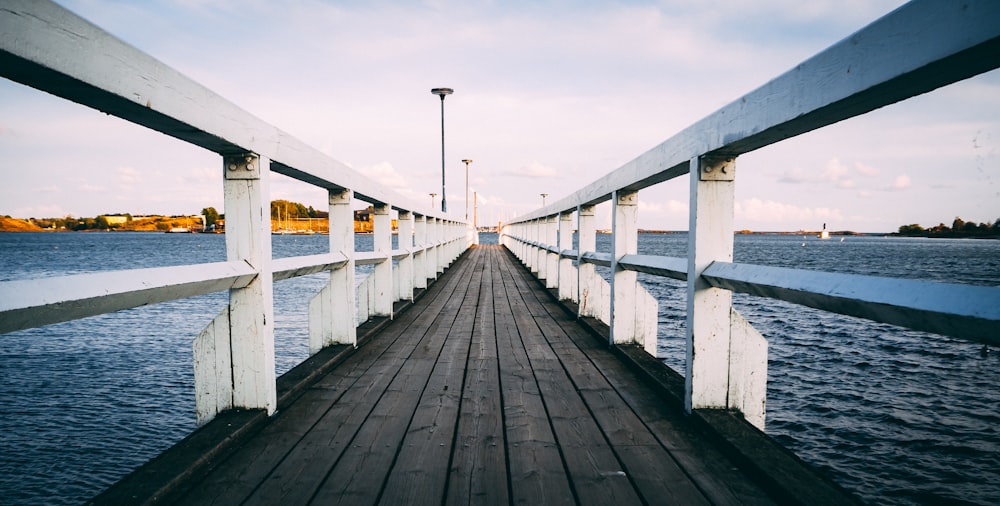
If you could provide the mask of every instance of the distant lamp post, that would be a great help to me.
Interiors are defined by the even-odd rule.
[[[445,143],[444,114],[444,104],[445,96],[453,93],[453,89],[449,88],[433,88],[431,93],[439,96],[441,101],[441,120],[442,172],[442,190],[441,194],[442,198],[442,204],[441,209],[445,214],[447,211],[446,204],[445,181]]]
[[[466,181],[465,194],[465,221],[468,222],[469,196],[469,164],[474,161],[470,159],[463,159],[462,161],[466,166]]]
[[[430,193],[431,201],[431,207],[433,210],[434,206],[434,201],[437,194],[435,193]]]
[[[543,203],[542,202],[542,207],[545,207],[546,197],[549,195],[546,193],[542,193],[539,195],[541,195]]]

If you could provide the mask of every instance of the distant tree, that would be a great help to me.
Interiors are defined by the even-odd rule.
[[[923,235],[928,232],[924,229],[918,224],[912,224],[900,226],[898,231],[899,235],[910,236]]]
[[[205,216],[205,226],[208,227],[212,226],[216,224],[219,218],[219,214],[214,207],[210,207],[202,209],[201,214]]]
[[[960,218],[961,217],[956,217],[953,221],[953,223],[951,227],[951,231],[958,231],[962,230],[965,225],[965,221]]]
[[[102,215],[97,217],[94,221],[94,228],[102,230],[106,230],[110,228],[110,224],[105,216]]]

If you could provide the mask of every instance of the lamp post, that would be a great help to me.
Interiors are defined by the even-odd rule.
[[[442,212],[447,212],[446,204],[445,181],[445,146],[444,141],[445,137],[444,122],[444,104],[445,96],[453,93],[453,89],[447,88],[433,88],[431,93],[439,96],[441,101],[441,113],[442,163],[442,190],[441,194],[442,198],[442,204],[441,208]]]
[[[434,200],[437,194],[435,193],[430,193],[431,201],[431,207],[433,210],[434,206]]]
[[[466,181],[465,192],[465,221],[468,222],[469,196],[469,165],[474,160],[468,159],[463,159],[462,161],[466,166]]]
[[[546,193],[541,193],[542,201],[543,199],[542,207],[545,207],[546,196],[547,198],[548,194]]]

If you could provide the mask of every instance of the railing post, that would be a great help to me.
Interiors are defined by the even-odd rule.
[[[251,265],[259,274],[247,287],[230,290],[229,318],[232,362],[233,408],[266,409],[269,414],[276,410],[276,391],[273,324],[274,320],[271,266],[270,203],[268,177],[270,160],[252,154],[225,157],[225,194],[227,260],[232,261],[243,261]]]
[[[409,252],[406,256],[399,260],[398,265],[398,282],[397,299],[413,301],[414,295],[414,257],[413,232],[414,220],[413,213],[406,211],[399,211],[398,216],[398,243],[399,249]]]
[[[435,226],[435,231],[436,239],[440,244],[437,249],[437,263],[436,267],[435,278],[439,275],[443,273],[447,265],[447,220],[443,219],[437,219]]]
[[[638,192],[617,190],[612,195],[613,210],[612,214],[611,295],[610,304],[611,310],[609,327],[611,344],[641,342],[641,336],[637,336],[636,316],[639,303],[637,295],[637,272],[619,268],[618,262],[623,256],[637,253],[637,212]]]
[[[600,301],[597,297],[598,293],[595,288],[596,274],[594,265],[583,261],[582,256],[585,252],[596,252],[596,237],[595,206],[578,206],[578,282],[578,317],[599,317],[600,311]]]
[[[426,235],[428,247],[427,252],[428,256],[425,262],[425,277],[430,280],[437,278],[439,247],[437,246],[438,238],[438,218],[428,217],[426,227]]]
[[[414,223],[414,241],[416,250],[414,254],[413,269],[413,285],[415,289],[423,289],[427,287],[426,268],[425,264],[429,254],[426,250],[427,239],[426,216],[422,215],[416,215]]]
[[[536,277],[539,279],[545,279],[547,275],[547,261],[546,263],[547,252],[543,247],[546,241],[546,225],[547,217],[543,217],[535,220],[535,237],[534,241],[539,245],[536,249],[534,262],[535,264]]]
[[[731,295],[730,291],[711,287],[700,275],[714,261],[732,262],[733,256],[734,212],[734,164],[732,159],[714,159],[701,157],[690,160],[690,207],[687,286],[685,408],[689,411],[700,408],[728,408]]]
[[[374,251],[386,260],[376,264],[373,272],[374,280],[374,306],[371,311],[373,315],[391,317],[393,304],[392,266],[391,227],[390,207],[386,204],[376,204],[374,208],[373,237]]]
[[[558,263],[559,255],[556,253],[552,253],[546,250],[545,260],[546,258],[546,288],[557,288],[558,284]],[[545,236],[544,243],[550,247],[558,247],[558,215],[546,216],[545,227]]]
[[[576,276],[573,272],[572,259],[561,257],[562,251],[572,249],[572,223],[573,211],[565,211],[559,214],[558,235],[558,249],[560,253],[557,257],[558,259],[558,295],[560,300],[572,300],[576,302],[577,291],[575,285]]]
[[[351,209],[353,194],[352,190],[331,190],[328,195],[329,248],[331,253],[342,253],[347,259],[345,265],[330,272],[330,282],[309,302],[309,322],[310,354],[315,354],[324,347],[339,343],[350,344],[356,346],[355,299],[354,272],[355,274],[353,213]]]

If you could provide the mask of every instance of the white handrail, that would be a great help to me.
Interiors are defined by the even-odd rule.
[[[976,0],[961,3],[944,0],[912,1],[678,133],[633,160],[556,202],[511,220],[501,231],[501,242],[561,296],[577,301],[580,316],[596,316],[608,323],[613,342],[617,331],[647,346],[656,339],[655,325],[646,325],[644,319],[655,318],[642,302],[644,290],[628,272],[640,272],[687,281],[686,408],[752,409],[746,416],[763,424],[763,393],[734,394],[760,388],[752,377],[766,377],[766,342],[732,309],[731,292],[741,292],[788,301],[833,312],[989,344],[1000,344],[1000,288],[912,281],[733,264],[733,223],[736,156],[1000,67],[1000,1]],[[639,190],[688,174],[691,212],[687,259],[636,254],[636,212]],[[612,210],[611,253],[596,253],[593,206],[611,200]],[[580,246],[575,252],[568,237],[553,235],[554,222],[570,221],[576,214]],[[560,271],[556,279],[551,271],[551,257],[576,256],[577,277]],[[612,287],[604,287],[590,264],[611,267]],[[756,350],[750,354],[732,354],[733,349]]]

